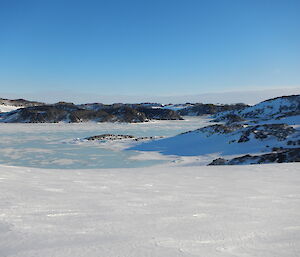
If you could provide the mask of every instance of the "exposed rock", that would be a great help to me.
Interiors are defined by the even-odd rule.
[[[245,121],[245,119],[238,115],[234,114],[229,114],[225,115],[213,120],[213,122],[219,122],[226,121],[226,123],[231,124],[229,123],[241,122]]]
[[[193,132],[204,133],[209,136],[219,134],[227,134],[235,132],[235,134],[240,135],[238,141],[236,142],[241,143],[246,142],[250,140],[252,135],[256,139],[264,140],[272,136],[276,138],[278,141],[282,141],[286,139],[289,135],[294,134],[296,130],[292,127],[286,124],[274,124],[254,125],[256,126],[250,125],[245,125],[237,123],[233,123],[231,124],[216,124],[208,126],[192,131],[185,132],[180,134],[185,134]]]
[[[175,111],[168,109],[163,109],[157,108],[153,109],[153,108],[142,107],[138,107],[137,109],[138,111],[143,113],[146,115],[147,119],[164,120],[183,120],[183,118]]]
[[[152,140],[160,138],[163,138],[161,137],[135,137],[131,135],[124,135],[106,134],[100,134],[102,135],[98,135],[85,138],[86,140],[91,141],[104,141],[127,140],[139,141],[148,140]]]
[[[281,120],[279,119],[295,116],[300,115],[300,110],[296,111],[289,112],[282,114],[278,114],[278,116],[274,119],[279,120]]]
[[[102,135],[98,135],[85,138],[87,140],[92,141],[97,140],[99,141],[104,140],[108,140],[112,141],[117,140],[129,139],[133,139],[135,137],[131,135],[122,135],[106,134],[100,134]]]
[[[6,99],[0,98],[0,105],[7,105],[14,106],[22,108],[22,107],[26,107],[35,106],[44,105],[44,103],[34,101],[30,101],[23,99],[15,99],[9,100],[11,99]]]
[[[104,104],[100,103],[89,103],[85,104],[82,104],[78,105],[78,107],[84,109],[97,111],[102,109],[106,106]]]
[[[289,140],[287,143],[287,145],[292,146],[298,146],[299,145],[300,147],[300,139],[298,140]]]
[[[258,155],[249,155],[249,154],[239,157],[234,158],[230,160],[226,160],[222,158],[219,158],[212,161],[209,165],[234,165],[253,164],[257,164],[278,163],[299,162],[300,162],[300,148],[288,148],[284,149],[279,150],[281,151]]]
[[[230,118],[229,114],[236,115],[248,120],[256,120],[281,119],[285,117],[295,116],[300,114],[300,95],[292,95],[288,96],[284,96],[271,99],[262,102],[253,106],[248,107],[243,109],[227,111],[222,113],[218,113],[215,117],[215,120],[226,121],[227,117]]]
[[[204,104],[200,103],[189,107],[179,110],[178,111],[179,114],[185,116],[183,115],[192,116],[199,116],[204,115],[215,114],[220,112],[236,110],[240,110],[245,108],[249,106],[242,103],[241,103],[229,105],[222,105],[208,104]]]
[[[209,164],[207,165],[223,165],[227,164],[228,160],[226,160],[223,158],[218,158],[214,160]]]
[[[218,134],[226,134],[231,133],[240,129],[243,128],[243,125],[239,124],[230,124],[232,125],[226,124],[214,124],[216,125],[212,125],[208,126],[195,130],[195,132],[200,132],[205,133],[209,135]]]
[[[72,122],[84,122],[88,121],[105,122],[127,122],[132,123],[141,122],[145,122],[151,119],[157,119],[174,120],[183,119],[175,111],[170,110],[143,108],[134,108],[121,104],[108,105],[106,106],[102,105],[101,108],[82,108],[82,105],[78,106],[71,103],[61,102],[51,105],[34,106],[20,109],[7,113],[0,114],[0,122],[7,122],[40,123]]]
[[[240,157],[235,158],[231,160],[227,163],[228,165],[249,164],[256,164],[277,163],[298,162],[300,162],[300,148],[292,148],[290,149],[284,149],[278,152],[274,152],[266,154],[251,156],[252,155],[247,155]]]
[[[251,135],[255,137],[254,138],[262,140],[272,136],[276,137],[279,141],[282,141],[286,139],[289,135],[294,133],[296,130],[292,127],[286,124],[265,124],[263,125],[259,125],[246,127],[242,132],[241,130],[242,136],[241,134],[239,141],[238,139],[238,143],[241,143],[246,142],[250,140]]]
[[[156,108],[160,108],[164,106],[163,105],[159,103],[155,103],[145,102],[146,103],[142,103],[138,105],[149,108],[154,108],[152,107]]]

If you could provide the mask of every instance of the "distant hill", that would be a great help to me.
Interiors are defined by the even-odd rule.
[[[298,115],[300,114],[300,95],[292,95],[288,96],[284,96],[271,99],[264,101],[253,106],[238,110],[233,110],[221,113],[218,113],[215,117],[215,121],[228,121],[231,115],[235,115],[248,120],[268,120],[273,119],[277,120],[288,117]]]
[[[93,121],[98,122],[128,122],[132,123],[139,122],[143,122],[155,119],[158,120],[177,120],[182,119],[178,113],[172,110],[154,109],[143,107],[138,107],[134,108],[123,104],[115,105],[103,105],[99,104],[85,105],[76,105],[72,103],[58,102],[60,103],[49,105],[43,105],[31,106],[0,114],[0,122],[11,123],[48,123],[67,122],[69,123]]]
[[[191,106],[188,106],[179,110],[178,111],[179,114],[185,116],[195,116],[210,115],[226,111],[232,111],[241,110],[249,106],[242,103],[229,105],[213,104],[203,104],[199,103]]]
[[[84,104],[76,105],[72,103],[61,102],[54,104],[49,104],[21,99],[10,100],[0,98],[0,122],[14,122],[37,123],[48,122],[52,123],[59,122],[85,122],[89,121],[102,122],[144,122],[150,120],[175,120],[182,119],[182,116],[191,116],[214,115],[215,122],[240,122],[252,120],[258,121],[260,120],[281,119],[300,114],[300,95],[292,95],[279,97],[267,100],[253,106],[249,106],[242,103],[228,105],[216,104],[189,103],[181,104],[171,104],[165,105],[158,103],[149,103],[127,104],[119,103],[108,105],[97,103]]]
[[[33,106],[44,105],[44,103],[35,101],[30,101],[23,99],[6,99],[0,98],[0,105],[7,105],[19,107],[26,107]]]

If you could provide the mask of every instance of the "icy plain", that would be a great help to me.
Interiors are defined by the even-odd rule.
[[[249,166],[183,167],[76,170],[42,169],[0,166],[0,257],[6,257],[87,257],[197,257],[201,256],[218,257],[299,257],[300,248],[300,164],[288,164],[255,165]]]
[[[174,136],[179,133],[209,125],[209,119],[196,117],[187,117],[186,120],[170,121],[156,121],[144,123],[90,123],[68,124],[64,123],[50,124],[0,124],[0,164],[15,166],[20,166],[44,168],[61,168],[65,169],[92,168],[115,168],[126,167],[128,168],[149,166],[166,162],[165,157],[150,153],[139,153],[135,151],[121,151],[122,148],[126,147],[126,144],[111,143],[107,144],[100,144],[96,142],[89,142],[73,141],[77,138],[81,139],[89,136],[93,136],[101,134],[126,134],[139,137],[150,136]],[[174,160],[179,159],[175,156]]]

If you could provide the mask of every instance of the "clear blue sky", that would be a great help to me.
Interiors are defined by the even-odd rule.
[[[97,0],[69,0],[0,0],[0,92],[18,94],[40,92],[70,92],[113,95],[113,94],[134,95],[142,94],[157,95],[175,95],[237,90],[262,89],[300,86],[300,0],[180,0]]]

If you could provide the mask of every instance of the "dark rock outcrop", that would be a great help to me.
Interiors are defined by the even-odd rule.
[[[223,158],[218,158],[214,160],[209,164],[208,165],[208,166],[217,165],[226,165],[227,163],[229,161]]]
[[[296,132],[296,131],[293,127],[286,124],[274,124],[252,125],[247,125],[236,123],[230,124],[217,124],[208,126],[192,131],[185,132],[180,134],[185,134],[193,132],[204,133],[208,136],[219,134],[228,134],[232,133],[232,137],[234,135],[239,139],[231,141],[231,143],[235,142],[239,143],[243,143],[251,140],[251,137],[256,138],[254,139],[264,140],[271,137],[275,137],[277,141],[282,141],[286,139],[290,135]],[[292,141],[289,143],[292,144]]]
[[[100,134],[102,135],[98,135],[85,138],[86,140],[91,141],[97,141],[108,140],[112,141],[117,140],[129,139],[133,139],[135,137],[131,135],[122,135],[106,134]]]
[[[35,101],[30,101],[23,99],[6,99],[0,98],[0,105],[7,105],[14,106],[22,108],[22,107],[26,107],[35,106],[44,105],[44,103]]]
[[[207,135],[218,134],[226,134],[231,133],[238,130],[243,128],[243,125],[237,124],[214,124],[216,125],[212,125],[201,128],[195,131],[199,132],[203,132],[209,134]]]
[[[278,141],[282,141],[286,139],[289,135],[294,133],[296,130],[292,127],[286,124],[263,124],[265,125],[261,125],[251,126],[247,127],[243,130],[239,140],[238,139],[238,143],[241,143],[249,141],[251,137],[252,136],[257,139],[263,140],[271,136],[276,137]]]
[[[296,140],[289,140],[287,143],[288,146],[300,146],[300,139]]]
[[[236,110],[240,110],[245,108],[249,106],[242,103],[241,103],[229,105],[222,105],[208,104],[204,104],[201,103],[179,110],[178,111],[179,114],[185,116],[185,115],[188,116],[190,115],[195,116],[210,115],[215,114],[220,112]]]
[[[139,141],[148,140],[152,140],[160,138],[163,138],[161,137],[137,137],[130,135],[124,135],[106,134],[100,134],[102,135],[98,135],[85,138],[85,140],[92,141],[105,141],[128,140]]]
[[[216,159],[209,164],[210,165],[234,165],[253,164],[257,164],[278,163],[299,162],[300,162],[300,148],[285,148],[275,152],[265,154],[257,155],[252,155],[248,154],[243,156],[234,158],[230,160],[226,160],[222,158],[220,158]]]
[[[159,120],[183,120],[183,119],[176,111],[168,109],[153,108],[141,107],[137,107],[136,110],[138,110],[140,112],[144,113],[147,118],[147,119],[152,120],[152,119]]]
[[[123,104],[105,105],[97,105],[95,109],[95,105],[91,108],[85,108],[81,105],[75,105],[72,103],[61,102],[52,105],[30,106],[32,107],[23,108],[7,113],[0,114],[0,122],[7,122],[39,123],[74,122],[85,122],[89,121],[102,122],[127,122],[132,123],[141,122],[145,122],[152,119],[169,120],[176,120],[183,119],[176,112],[169,110],[145,108],[133,108]]]
[[[220,122],[224,121],[229,124],[232,123],[238,122],[242,122],[246,120],[245,119],[238,115],[234,114],[229,114],[225,115],[213,120],[213,122]]]

